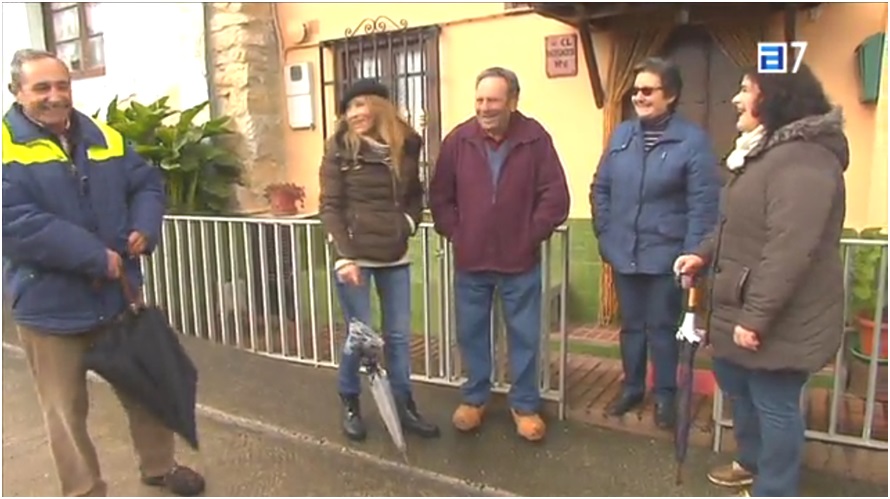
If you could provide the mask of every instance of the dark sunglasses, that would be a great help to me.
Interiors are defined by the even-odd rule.
[[[662,89],[662,87],[633,87],[631,95],[635,95],[638,93],[642,93],[642,95],[647,97],[651,95],[656,91]]]

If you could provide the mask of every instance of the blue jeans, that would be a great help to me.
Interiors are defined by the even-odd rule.
[[[494,272],[457,272],[455,276],[456,316],[458,340],[463,360],[467,368],[468,378],[462,389],[463,402],[474,405],[484,405],[490,396],[492,368],[491,347],[491,316],[495,289],[499,289],[507,328],[508,351],[511,379],[509,398],[510,405],[519,412],[537,412],[540,402],[540,393],[538,385],[538,364],[541,329],[541,269],[539,264],[523,274],[505,274]]]
[[[647,349],[651,351],[654,374],[654,395],[659,402],[668,403],[675,395],[679,348],[675,337],[682,313],[682,291],[671,275],[622,274],[616,273],[614,277],[621,313],[621,330],[619,338],[624,374],[623,392],[625,396],[636,397],[645,395],[647,364]]]
[[[383,325],[381,329],[385,341],[384,354],[387,372],[395,397],[403,399],[410,397],[411,392],[410,385],[411,283],[409,264],[394,267],[376,268],[361,268],[362,284],[357,286],[342,283],[335,279],[337,292],[346,323],[354,318],[372,327],[371,316],[370,285],[373,278],[381,304]],[[344,354],[339,365],[339,392],[344,395],[359,395],[361,388],[361,384],[359,376],[360,358],[357,354]]]
[[[713,369],[720,388],[731,401],[734,431],[738,449],[737,461],[746,469],[756,474],[751,496],[798,496],[798,489],[804,441],[805,426],[800,404],[802,390],[808,378],[808,373],[796,371],[774,371],[752,370],[722,359],[714,359]]]

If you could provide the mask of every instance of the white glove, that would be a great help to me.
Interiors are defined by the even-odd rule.
[[[695,327],[695,317],[694,313],[686,313],[682,323],[676,334],[676,339],[689,342],[690,343],[698,343],[702,341],[702,337],[699,332]]]

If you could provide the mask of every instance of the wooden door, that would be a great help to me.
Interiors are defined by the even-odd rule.
[[[683,86],[677,111],[689,120],[699,125],[708,132],[715,153],[721,161],[732,149],[737,133],[735,125],[737,115],[731,103],[732,97],[737,93],[742,72],[721,50],[704,28],[693,26],[684,26],[677,29],[668,40],[659,56],[673,60],[680,68]],[[624,112],[625,119],[631,118],[635,115],[629,94],[625,99]]]
[[[742,72],[723,52],[703,27],[681,27],[676,30],[665,46],[662,56],[673,60],[679,65],[684,85],[679,105],[677,110],[688,119],[702,126],[709,134],[715,154],[722,159],[732,150],[737,133],[735,126],[737,114],[731,102],[732,97],[737,93]]]

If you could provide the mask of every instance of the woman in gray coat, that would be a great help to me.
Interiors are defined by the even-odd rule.
[[[675,272],[691,276],[708,264],[713,272],[709,336],[714,352],[714,371],[721,389],[731,399],[738,456],[732,464],[712,470],[708,478],[716,484],[735,487],[753,484],[752,496],[797,496],[805,429],[799,401],[803,388],[810,374],[822,368],[835,354],[840,345],[843,328],[843,280],[839,244],[845,213],[845,185],[843,175],[849,160],[848,143],[842,129],[841,111],[831,107],[818,80],[805,64],[794,74],[759,74],[752,70],[743,77],[740,91],[732,100],[739,113],[737,127],[741,133],[726,163],[733,175],[722,190],[719,223],[714,233],[692,254],[682,255],[675,263]]]

